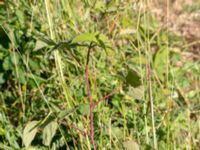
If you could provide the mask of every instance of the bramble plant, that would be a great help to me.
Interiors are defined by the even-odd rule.
[[[170,30],[170,19],[165,16],[167,23],[163,25],[162,20],[155,16],[156,6],[158,2],[140,1],[106,0],[102,1],[92,0],[76,0],[72,1],[64,0],[37,0],[32,1],[22,0],[0,0],[0,149],[6,150],[21,149],[28,150],[32,149],[51,150],[63,149],[82,150],[110,150],[169,149],[198,149],[200,144],[199,126],[200,120],[200,89],[200,62],[197,55],[199,49],[191,51],[190,48],[198,47],[198,41],[189,41],[177,32]],[[199,1],[192,0],[192,6],[184,5],[182,13],[198,13]],[[169,0],[165,10],[170,11],[173,3]]]

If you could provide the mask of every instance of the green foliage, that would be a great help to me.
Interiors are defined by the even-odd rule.
[[[199,100],[200,64],[199,60],[188,60],[184,58],[188,45],[180,36],[163,28],[147,8],[143,11],[144,1],[122,1],[118,0],[102,1],[88,0],[80,1],[54,0],[44,1],[38,0],[37,2],[21,0],[15,2],[8,0],[0,4],[0,149],[10,150],[15,149],[33,150],[38,149],[46,150],[69,149],[92,149],[89,132],[90,114],[90,107],[87,95],[85,69],[88,48],[92,44],[89,67],[89,80],[91,92],[94,103],[94,138],[98,149],[148,149],[155,149],[157,143],[159,149],[197,149],[199,139]],[[153,121],[156,128],[153,128]]]

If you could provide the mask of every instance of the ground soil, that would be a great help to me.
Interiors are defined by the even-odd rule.
[[[190,45],[184,53],[185,56],[186,54],[186,57],[190,57],[190,59],[199,60],[200,60],[200,1],[196,0],[157,0],[152,3],[151,10],[164,26],[170,31],[176,32],[178,33],[187,41],[188,45]]]

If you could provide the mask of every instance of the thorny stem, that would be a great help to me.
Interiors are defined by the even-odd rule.
[[[90,110],[89,116],[90,120],[89,118],[90,122],[90,136],[91,142],[93,146],[94,150],[96,150],[96,147],[94,139],[94,133],[93,118],[93,114],[94,104],[91,93],[90,89],[89,78],[88,72],[88,68],[90,53],[92,47],[92,43],[91,43],[88,50],[87,59],[85,73],[86,77],[87,93],[89,102],[89,106]]]

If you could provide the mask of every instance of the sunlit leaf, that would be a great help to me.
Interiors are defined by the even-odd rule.
[[[37,40],[36,43],[36,45],[34,49],[36,51],[41,49],[47,46],[48,44],[43,41],[39,40]]]
[[[58,125],[56,121],[54,121],[50,123],[44,128],[42,136],[43,142],[44,145],[49,146],[52,140],[52,139],[54,136],[58,127]]]
[[[168,57],[168,51],[166,47],[163,47],[162,49],[157,52],[155,56],[153,66],[154,64],[154,68],[157,74],[160,79],[161,80],[163,81],[165,77],[165,73],[167,73],[166,70],[167,72],[167,67],[168,63],[167,65],[168,61],[167,63],[168,59],[167,61]]]
[[[79,110],[82,115],[88,115],[89,113],[89,104],[84,104],[80,106]]]
[[[133,140],[129,140],[131,141],[127,141],[123,142],[123,146],[125,149],[126,150],[139,150],[140,149],[138,143],[137,143]]]
[[[111,47],[110,46],[110,43],[108,39],[108,37],[101,33],[97,32],[94,32],[90,33],[84,33],[77,36],[72,40],[72,43],[84,42],[88,42],[92,43],[91,42],[95,43],[101,47],[104,48],[107,46]]]
[[[136,99],[141,100],[144,96],[144,86],[139,86],[135,88],[130,86],[129,85],[129,89],[127,94],[133,98]]]
[[[23,142],[26,148],[27,147],[30,145],[36,134],[38,129],[37,130],[36,124],[37,126],[38,121],[32,121],[30,122],[25,126],[22,137]]]
[[[95,32],[91,33],[84,33],[77,36],[72,40],[73,43],[82,42],[96,42],[97,44],[97,38],[96,40],[97,33]]]

